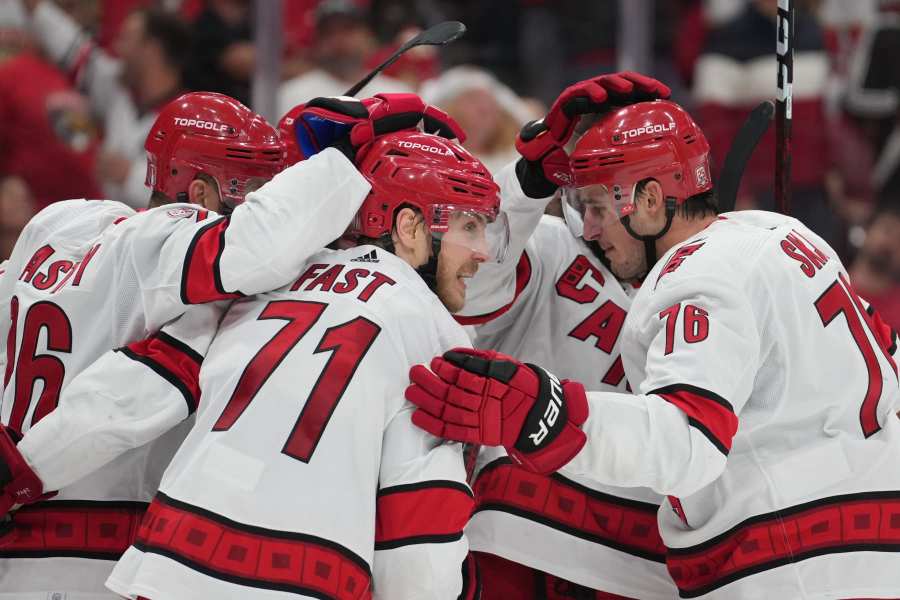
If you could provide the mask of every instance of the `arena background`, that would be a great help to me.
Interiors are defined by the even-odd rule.
[[[522,123],[540,116],[563,87],[592,74],[631,68],[656,76],[674,88],[674,99],[688,107],[706,132],[719,165],[745,115],[761,100],[775,97],[775,0],[73,0],[0,0],[0,261],[8,255],[24,222],[48,203],[72,197],[105,197],[139,207],[146,203],[143,142],[158,107],[181,91],[204,89],[233,95],[274,122],[289,108],[314,96],[340,94],[419,29],[449,19],[464,21],[469,30],[465,37],[439,51],[426,47],[408,53],[362,92],[415,91],[452,114],[470,135],[465,145],[495,170],[515,157],[514,137]],[[900,65],[900,2],[893,0],[798,0],[794,58],[793,211],[844,255],[859,292],[873,302],[894,328],[900,328]],[[771,130],[758,148],[744,176],[738,208],[773,208],[774,135]]]

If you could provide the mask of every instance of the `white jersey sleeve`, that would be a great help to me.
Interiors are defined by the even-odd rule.
[[[507,311],[522,291],[521,263],[526,245],[537,227],[551,197],[535,199],[529,197],[523,192],[516,173],[516,161],[500,170],[495,179],[500,187],[501,197],[501,209],[509,219],[509,241],[505,260],[501,263],[483,263],[468,284],[465,307],[457,314],[457,320],[464,324],[476,324],[485,322]]]
[[[468,549],[463,540],[462,532],[469,517],[473,504],[472,493],[465,483],[465,472],[460,457],[460,445],[444,443],[414,426],[411,421],[412,407],[406,405],[387,425],[384,436],[376,513],[376,539],[373,572],[376,597],[382,599],[404,598],[410,600],[440,598],[453,599],[460,595],[462,584],[460,569]]]
[[[190,224],[191,211],[186,219],[169,219],[161,224],[162,231],[154,231],[154,224],[180,209],[167,206],[142,213],[125,223],[121,235],[134,234],[124,248],[123,269],[133,269],[135,278],[139,281],[148,323],[167,322],[179,313],[176,307],[261,293],[284,285],[294,277],[309,256],[341,235],[357,211],[371,187],[340,151],[328,149],[311,158],[287,168],[258,190],[249,194],[230,216]]]
[[[648,299],[638,314],[632,311],[625,321],[623,345],[630,346],[628,338],[650,341],[646,356],[623,355],[626,372],[642,374],[637,395],[599,392],[589,393],[590,416],[584,427],[590,442],[563,472],[597,477],[602,482],[622,486],[647,486],[662,494],[688,495],[709,484],[721,474],[738,424],[738,414],[751,393],[761,350],[751,291],[723,276],[731,270],[710,252],[695,256],[689,267],[679,269],[680,263],[704,245],[701,241],[684,246],[659,262],[667,266],[652,270],[639,295]]]
[[[226,303],[221,302],[195,306],[151,337],[107,353],[78,375],[62,392],[57,408],[27,431],[17,447],[43,483],[46,491],[58,490],[75,482],[129,450],[156,439],[195,412],[200,400],[198,377],[203,358],[214,335]]]

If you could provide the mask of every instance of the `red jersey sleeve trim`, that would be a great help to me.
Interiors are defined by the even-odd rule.
[[[123,354],[129,358],[145,365],[171,384],[181,393],[185,400],[189,414],[193,414],[199,405],[201,393],[199,383],[199,372],[203,361],[203,357],[181,341],[163,332],[159,332],[154,336],[118,349]]]
[[[659,396],[676,406],[687,415],[689,424],[698,430],[720,451],[727,456],[731,448],[733,438],[738,428],[738,418],[729,402],[717,394],[701,388],[685,384],[675,384],[654,390],[648,393]]]
[[[221,281],[220,263],[225,244],[225,233],[231,221],[226,216],[208,224],[199,229],[189,246],[186,254],[182,272],[181,291],[181,299],[184,304],[198,304],[227,299],[234,299],[244,296],[239,292],[226,292]]]
[[[532,275],[532,266],[527,251],[523,251],[516,268],[516,280],[514,296],[511,302],[492,312],[481,315],[473,316],[467,316],[453,315],[457,322],[462,325],[477,325],[485,323],[497,318],[506,313],[514,304],[530,280]]]
[[[385,550],[420,543],[439,543],[456,541],[462,537],[463,530],[471,514],[475,502],[472,493],[466,485],[454,481],[433,480],[381,489],[378,494],[376,510],[375,550]]]

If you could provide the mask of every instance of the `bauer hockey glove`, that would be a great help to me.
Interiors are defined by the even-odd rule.
[[[32,503],[50,496],[44,494],[43,483],[27,463],[17,448],[11,435],[11,431],[0,423],[0,519],[4,516],[16,505]]]
[[[424,131],[463,142],[466,136],[455,121],[441,110],[426,104],[417,95],[409,93],[377,94],[364,100],[342,96],[314,98],[307,103],[296,107],[287,113],[279,125],[288,147],[289,159],[294,162],[308,158],[328,147],[336,147],[357,164],[361,161],[371,141],[383,135],[398,131],[416,129],[421,124]]]
[[[577,454],[586,442],[586,434],[579,428],[588,417],[588,406],[583,385],[566,380],[560,381],[552,374],[537,366],[522,363],[499,352],[457,348],[431,360],[431,371],[421,365],[413,366],[410,371],[411,384],[406,391],[406,398],[418,407],[411,420],[421,428],[436,436],[461,442],[504,447],[511,458],[528,469],[541,474],[548,474],[561,468]]]
[[[527,123],[522,129],[516,139],[517,150],[524,159],[517,164],[517,175],[524,191],[529,197],[540,198],[552,195],[558,186],[570,185],[572,179],[569,158],[565,149],[582,115],[604,113],[615,107],[645,101],[670,97],[670,88],[655,79],[633,72],[625,71],[590,78],[566,88],[558,97],[544,118]]]

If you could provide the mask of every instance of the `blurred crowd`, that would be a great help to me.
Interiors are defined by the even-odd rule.
[[[54,201],[74,197],[104,197],[139,207],[146,205],[144,140],[159,106],[186,90],[217,90],[249,104],[256,61],[253,0],[0,0],[0,260],[8,255],[21,227],[36,211]],[[439,52],[429,46],[409,52],[364,89],[362,93],[415,91],[456,118],[468,134],[467,147],[494,170],[515,158],[514,138],[522,124],[540,115],[563,87],[586,76],[616,69],[621,28],[618,0],[283,0],[283,52],[277,106],[280,113],[315,96],[341,94],[421,28],[449,18],[467,23],[467,36]],[[795,0],[799,6],[794,53],[793,213],[830,242],[851,266],[852,281],[895,327],[900,329],[900,63],[893,58],[900,49],[900,0]],[[744,118],[759,101],[775,96],[775,0],[646,0],[651,6],[652,64],[648,72],[672,85],[676,100],[690,109],[706,133],[719,166]],[[745,173],[737,208],[773,208],[774,131],[767,133]]]

